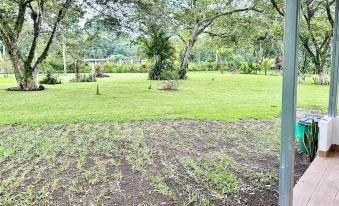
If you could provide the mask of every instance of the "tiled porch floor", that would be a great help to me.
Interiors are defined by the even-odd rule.
[[[328,158],[323,158],[317,157],[307,170],[305,174],[302,176],[294,188],[293,203],[294,206],[339,206],[339,152],[331,154]]]

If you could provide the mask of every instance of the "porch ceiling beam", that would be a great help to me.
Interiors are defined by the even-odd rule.
[[[339,63],[339,18],[338,14],[339,10],[339,0],[336,0],[335,14],[335,18],[333,34],[332,52],[331,73],[330,88],[329,105],[328,116],[331,117],[336,117],[337,115],[337,111],[338,91],[338,83]]]
[[[292,206],[293,200],[294,165],[294,158],[295,154],[294,143],[295,132],[296,110],[297,82],[298,70],[297,66],[298,62],[299,34],[300,14],[300,0],[286,0],[285,7],[285,18],[284,51],[284,65],[283,80],[282,103],[281,128],[281,144],[280,161],[279,184],[279,206]]]

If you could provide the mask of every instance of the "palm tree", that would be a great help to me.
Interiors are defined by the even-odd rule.
[[[268,58],[264,58],[262,62],[262,66],[261,64],[263,71],[264,69],[265,75],[267,75],[267,71],[273,67],[273,61]]]
[[[175,50],[170,40],[170,37],[164,32],[160,29],[152,25],[149,30],[149,39],[144,38],[142,41],[144,48],[145,53],[148,58],[152,60],[152,64],[151,69],[149,73],[149,80],[159,80],[163,79],[161,73],[168,70],[173,70],[173,62],[175,58]]]

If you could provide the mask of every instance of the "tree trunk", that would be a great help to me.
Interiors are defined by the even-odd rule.
[[[75,75],[76,81],[79,81],[80,77],[80,74],[81,64],[79,60],[76,60],[75,71]]]
[[[67,67],[66,52],[66,46],[64,36],[63,34],[62,38],[62,42],[63,40],[62,45],[62,54],[63,58],[64,70],[64,75],[67,75]]]
[[[319,61],[315,61],[317,62],[314,62],[316,71],[315,72],[316,74],[320,76],[321,75],[323,71],[323,67]]]
[[[218,51],[216,51],[216,54],[215,59],[216,57],[215,62],[215,70],[220,70],[220,71],[223,75],[223,70],[221,69],[220,60],[220,54],[219,56]]]
[[[191,35],[188,43],[185,48],[185,51],[183,59],[180,67],[180,71],[179,73],[180,79],[185,79],[186,77],[187,72],[188,68],[189,58],[192,52],[192,50],[196,42],[198,36],[197,29],[198,31],[198,27],[196,26]]]
[[[2,47],[3,52],[2,50],[2,56],[4,60],[6,57],[6,49],[4,43],[3,44],[3,49]]]
[[[320,75],[320,83],[319,81],[320,85],[328,85],[329,83],[327,76],[327,74],[325,66],[324,67],[322,73]]]
[[[189,58],[192,52],[192,51],[194,44],[191,40],[188,45],[186,47],[184,55],[183,60],[180,67],[180,79],[185,79],[186,77],[187,72],[188,68]]]
[[[19,82],[19,89],[27,91],[30,91],[39,90],[39,86],[37,82],[38,77],[38,73],[39,73],[37,69],[33,70],[33,68],[29,67],[30,68],[25,67],[27,68],[24,68],[24,75],[22,81]]]

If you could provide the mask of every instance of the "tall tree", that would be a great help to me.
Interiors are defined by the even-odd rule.
[[[325,73],[327,64],[329,63],[328,56],[331,44],[331,41],[333,33],[333,27],[334,21],[332,12],[335,1],[333,0],[308,0],[306,1],[302,1],[302,14],[303,18],[302,25],[303,29],[300,35],[301,45],[303,46],[315,67],[315,73],[324,77]],[[283,0],[270,0],[272,5],[280,15],[284,16],[283,4]]]
[[[196,43],[201,35],[205,33],[209,33],[209,30],[217,20],[241,13],[247,14],[251,11],[258,11],[256,7],[258,0],[251,1],[243,0],[233,1],[235,0],[189,0],[150,0],[140,1],[136,0],[133,2],[140,2],[135,7],[126,7],[125,11],[128,11],[127,20],[120,20],[119,23],[123,28],[128,28],[129,33],[135,36],[135,34],[143,35],[147,35],[147,28],[152,25],[157,25],[168,29],[167,33],[177,36],[184,44],[184,50],[180,67],[181,78],[185,78],[187,71],[189,58]],[[109,16],[113,15],[109,13],[115,14],[115,18],[111,19],[116,20],[116,12],[104,12]],[[105,9],[107,11],[114,11],[114,6],[110,6]]]
[[[222,18],[243,12],[258,11],[256,8],[256,1],[250,1],[216,0],[212,1],[208,0],[197,0],[175,1],[173,0],[168,7],[172,12],[171,14],[173,17],[174,33],[185,43],[185,47],[180,68],[180,74],[181,78],[185,78],[187,71],[190,56],[193,48],[198,40],[199,36],[204,33],[210,33],[209,28],[218,20]]]
[[[0,36],[7,50],[8,55],[11,60],[18,85],[18,89],[23,90],[37,90],[39,87],[37,83],[37,77],[41,66],[48,56],[49,51],[57,34],[59,26],[66,13],[73,4],[75,4],[75,0],[6,0],[0,1]],[[23,53],[20,49],[19,45],[21,34],[24,24],[28,24],[32,26],[32,31],[33,35],[30,41],[30,48],[27,53]],[[48,32],[49,36],[42,52],[37,55],[36,49],[40,39],[42,32]]]

